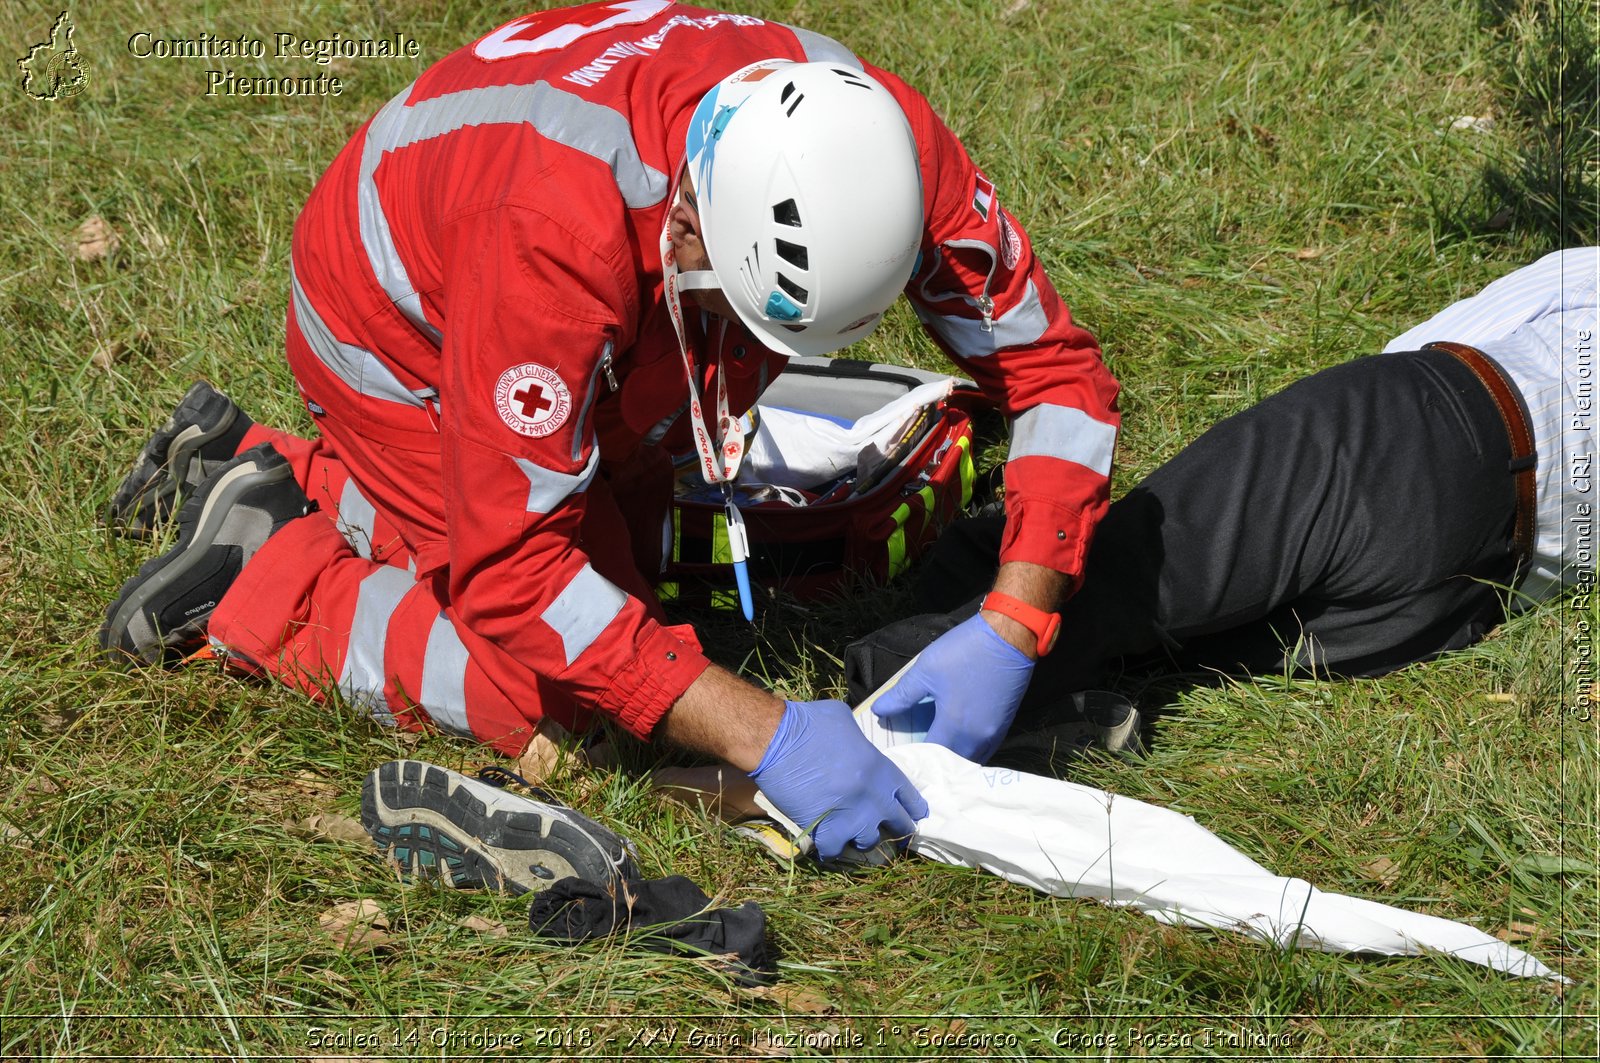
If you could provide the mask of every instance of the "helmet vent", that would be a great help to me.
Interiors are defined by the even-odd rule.
[[[804,304],[808,298],[808,290],[795,283],[780,272],[777,276],[777,282],[780,288],[798,302]]]
[[[792,82],[785,87],[782,93],[780,102],[788,102],[791,94],[793,94],[793,100],[786,109],[785,114],[792,117],[799,106],[805,98],[804,92],[795,93],[795,84]]]
[[[801,271],[809,268],[807,248],[803,245],[796,244],[780,239],[775,239],[775,244],[778,255]]]
[[[775,204],[772,209],[774,221],[778,224],[793,227],[798,227],[802,224],[795,200],[791,198]]]
[[[855,71],[839,68],[833,68],[833,72],[842,78],[847,84],[865,89],[871,92],[871,86],[864,81],[859,73]]]

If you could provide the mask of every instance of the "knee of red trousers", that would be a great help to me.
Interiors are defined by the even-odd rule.
[[[337,690],[352,703],[368,706],[376,720],[416,729],[431,727],[479,740],[514,756],[527,744],[540,720],[548,717],[570,731],[583,732],[593,725],[593,714],[495,646],[460,627],[442,597],[442,581],[416,579],[408,570],[362,558],[330,522],[311,515],[282,527],[249,562],[214,612],[208,634],[229,656],[321,701]]]
[[[403,566],[409,563],[412,555],[398,523],[363,490],[352,472],[325,437],[308,439],[257,423],[248,430],[240,446],[240,452],[262,443],[270,443],[289,463],[296,481],[322,514],[330,519],[361,556]]]

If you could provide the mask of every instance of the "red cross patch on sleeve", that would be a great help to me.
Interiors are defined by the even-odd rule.
[[[525,436],[542,438],[558,430],[567,420],[573,408],[569,388],[558,374],[545,366],[529,362],[508,369],[500,377],[495,388],[495,405],[501,419],[512,431]]]

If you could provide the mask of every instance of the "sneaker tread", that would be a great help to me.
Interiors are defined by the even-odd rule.
[[[613,833],[571,809],[549,805],[507,791],[506,798],[532,807],[491,809],[469,784],[477,780],[417,761],[394,761],[374,769],[363,785],[362,822],[380,850],[396,864],[403,875],[433,879],[457,888],[489,888],[515,894],[533,892],[569,875],[604,880],[633,873],[632,861],[623,842]],[[583,827],[567,818],[583,820]]]

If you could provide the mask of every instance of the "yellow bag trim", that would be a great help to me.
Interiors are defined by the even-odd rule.
[[[896,526],[886,542],[888,561],[888,575],[890,579],[898,577],[907,567],[906,543],[904,525],[910,513],[909,503],[903,503],[890,515]]]
[[[956,440],[956,445],[961,451],[959,459],[959,472],[961,487],[961,508],[966,509],[971,503],[975,488],[976,472],[971,452],[971,435],[962,435]]]
[[[713,516],[711,520],[712,528],[711,561],[716,564],[733,564],[733,558],[730,543],[728,538],[726,520],[719,516]]]

